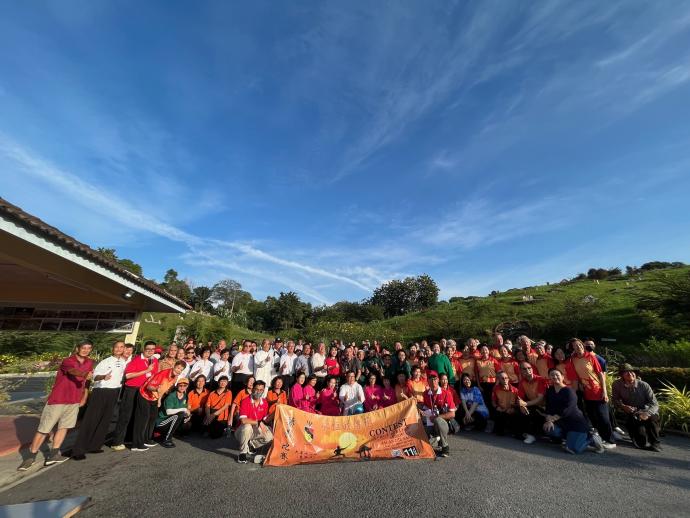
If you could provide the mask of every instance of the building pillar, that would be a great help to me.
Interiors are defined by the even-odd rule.
[[[124,339],[125,343],[130,343],[136,345],[136,340],[139,330],[142,315],[142,311],[138,311],[135,316],[135,320],[133,326],[132,331],[126,335]]]

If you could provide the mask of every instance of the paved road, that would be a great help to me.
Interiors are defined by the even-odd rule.
[[[625,515],[690,516],[690,440],[676,437],[665,438],[663,454],[654,454],[623,446],[599,456],[591,452],[575,457],[563,453],[558,447],[543,442],[528,446],[516,440],[478,433],[451,437],[452,457],[431,461],[379,461],[273,468],[236,464],[229,439],[212,440],[197,438],[182,442],[173,451],[157,447],[145,453],[107,451],[81,462],[70,460],[0,494],[0,505],[80,495],[92,496],[92,503],[82,516],[144,516],[148,517],[253,515],[258,516],[328,515],[333,516],[451,516],[460,514],[491,517],[514,516],[621,516]]]
[[[16,376],[4,376],[0,377],[0,389],[9,392],[9,401],[11,402],[29,399],[40,398],[46,395],[46,389],[47,376],[28,376],[18,375]]]

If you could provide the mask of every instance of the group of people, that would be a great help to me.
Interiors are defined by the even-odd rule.
[[[614,448],[622,430],[615,425],[615,408],[625,415],[629,436],[636,447],[659,452],[659,407],[651,387],[627,363],[619,367],[620,378],[613,382],[611,395],[606,386],[606,359],[596,354],[594,341],[572,338],[561,348],[521,335],[514,345],[496,332],[490,345],[470,337],[460,349],[454,340],[413,343],[407,348],[397,341],[389,351],[377,341],[347,344],[337,340],[329,344],[274,340],[209,343],[203,346],[190,339],[182,346],[172,343],[165,351],[149,340],[137,355],[133,345],[115,341],[111,355],[94,365],[91,342],[83,341],[60,366],[27,457],[19,469],[29,469],[46,437],[56,428],[45,464],[49,465],[68,459],[59,451],[68,430],[75,427],[81,408],[86,406],[70,457],[76,461],[101,451],[116,411],[118,416],[110,448],[121,452],[129,440],[133,452],[144,452],[158,444],[172,449],[174,435],[200,433],[217,439],[232,431],[239,444],[238,462],[245,464],[251,451],[257,452],[272,441],[272,424],[277,404],[286,404],[307,412],[331,416],[347,416],[376,410],[413,398],[441,457],[450,455],[448,434],[480,429],[498,435],[511,434],[531,445],[540,435],[562,444],[565,451],[575,454],[589,449],[598,452]]]

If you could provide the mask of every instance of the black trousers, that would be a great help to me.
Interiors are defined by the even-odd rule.
[[[94,451],[100,449],[104,443],[109,427],[115,406],[120,392],[120,388],[96,388],[90,394],[85,412],[84,417],[79,428],[77,439],[72,450],[74,455],[82,455],[88,451]]]
[[[472,414],[473,422],[469,424],[476,430],[482,431],[486,428],[487,420],[484,416],[475,410],[476,411]],[[464,422],[465,412],[461,404],[456,413],[456,420],[461,428],[467,426]]]
[[[160,433],[163,438],[163,441],[170,441],[178,428],[181,426],[184,421],[184,413],[178,413],[166,417],[166,418],[155,426],[155,431]]]
[[[657,445],[660,443],[659,439],[660,427],[658,415],[652,415],[646,420],[641,420],[634,416],[630,415],[627,420],[626,425],[631,438],[634,445],[639,448],[643,448],[647,445]]]
[[[584,402],[587,415],[594,428],[596,428],[603,440],[610,443],[615,442],[612,436],[612,428],[609,416],[609,404],[602,400],[595,401],[585,400]]]
[[[521,437],[526,427],[525,417],[518,408],[512,414],[496,411],[494,418],[495,423],[494,432],[498,435],[504,435],[508,432],[517,437]]]
[[[494,417],[494,409],[492,403],[491,405],[492,400],[493,388],[495,387],[495,383],[480,382],[480,388],[485,404],[489,410],[489,416],[492,420]]]
[[[133,387],[125,386],[122,391],[122,395],[120,401],[118,420],[114,434],[112,444],[115,445],[120,445],[124,443],[129,424],[133,417],[137,394],[138,394],[138,387]]]
[[[151,441],[158,411],[158,401],[149,401],[139,394],[137,394],[136,406],[135,410],[134,421],[133,439],[132,448],[145,448],[144,444]]]
[[[293,375],[281,375],[281,376],[283,380],[283,390],[289,391],[290,387],[291,388],[295,381],[295,376]]]
[[[224,431],[227,426],[227,420],[219,421],[216,417],[208,426],[209,433],[209,437],[215,439],[222,437]]]

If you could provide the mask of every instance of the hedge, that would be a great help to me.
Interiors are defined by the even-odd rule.
[[[679,389],[686,387],[690,387],[690,368],[664,367],[640,367],[639,374],[642,379],[648,383],[655,389],[662,388],[662,382],[670,383]]]

